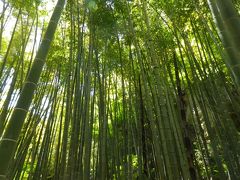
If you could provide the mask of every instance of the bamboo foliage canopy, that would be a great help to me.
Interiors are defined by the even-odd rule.
[[[0,3],[0,180],[24,179],[83,180],[109,180],[113,179],[136,180],[157,180],[240,179],[240,17],[240,1],[222,0],[195,1],[132,0],[3,0]]]

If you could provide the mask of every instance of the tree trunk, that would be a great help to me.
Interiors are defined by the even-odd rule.
[[[52,41],[62,12],[65,4],[65,0],[58,0],[58,1],[51,18],[45,35],[43,39],[39,49],[36,55],[33,65],[27,78],[24,85],[18,101],[16,106],[10,119],[7,128],[0,141],[0,179],[6,179],[6,176],[9,164],[14,154],[18,139],[26,116],[32,100],[38,82],[49,50]]]

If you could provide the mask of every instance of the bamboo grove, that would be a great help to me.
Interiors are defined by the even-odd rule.
[[[145,0],[54,0],[52,10],[45,7],[51,1],[31,0],[1,0],[0,5],[0,164],[0,180],[22,179],[85,180],[92,179],[96,180],[117,179],[129,180],[133,179],[150,180],[159,179],[163,180],[228,179],[236,180],[240,178],[240,94],[239,90],[240,80],[240,2],[231,0],[187,0],[183,1]]]

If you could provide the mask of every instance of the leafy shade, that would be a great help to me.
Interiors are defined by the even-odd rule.
[[[185,179],[240,179],[240,144],[239,134],[240,130],[239,53],[239,2],[228,0],[191,1],[135,0],[82,0],[55,1],[55,9],[49,21],[47,15],[51,13],[43,9],[45,1],[5,1],[1,1],[0,32],[0,143],[0,179],[98,179],[102,180],[111,179],[168,179],[172,180]]]

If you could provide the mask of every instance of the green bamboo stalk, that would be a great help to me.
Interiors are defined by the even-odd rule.
[[[215,0],[208,0],[208,4],[211,10],[211,12],[217,26],[219,35],[222,41],[227,54],[227,57],[225,57],[225,61],[228,66],[233,74],[235,80],[237,85],[239,86],[240,84],[240,63],[239,58],[240,50],[239,52],[240,45],[239,41],[240,19],[230,0],[229,1]]]
[[[7,3],[4,1],[3,0],[2,14],[1,12],[0,21],[1,21],[0,24],[0,54],[2,51],[2,37],[4,29],[5,23],[4,24],[5,18],[6,13],[5,15],[5,13],[8,7],[9,7],[9,3]]]
[[[14,36],[16,32],[16,27],[17,29],[18,22],[20,18],[21,12],[22,14],[21,8],[18,13],[17,17],[13,30],[10,41],[9,42],[6,53],[5,54],[3,60],[3,62],[0,69],[0,78],[1,78],[6,64],[7,62],[8,57],[11,47],[11,46],[13,42]]]
[[[65,0],[58,0],[57,4],[55,8],[48,26],[47,30],[40,47],[36,56],[28,77],[25,82],[23,89],[20,95],[19,99],[12,115],[7,128],[1,139],[0,144],[0,159],[1,163],[0,168],[0,175],[1,179],[5,179],[9,164],[13,156],[16,146],[17,141],[30,105],[42,70],[44,64],[52,41],[56,30],[57,26],[59,20],[65,4]]]

